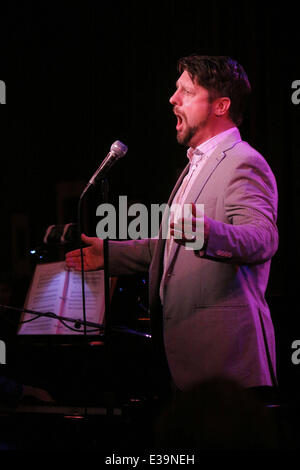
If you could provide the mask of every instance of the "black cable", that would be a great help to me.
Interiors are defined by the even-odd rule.
[[[66,328],[76,332],[79,333],[80,332],[80,328],[76,329],[78,328],[73,328],[66,324],[62,319],[58,319]],[[94,330],[85,330],[87,334],[88,333],[96,331],[99,331],[96,329],[92,329]],[[86,326],[85,324],[84,326]]]
[[[71,320],[71,319],[67,319],[65,320],[52,312],[38,313],[28,309],[23,309],[23,308],[0,305],[0,309],[5,309],[12,310],[20,312],[20,313],[25,311],[27,313],[31,315],[35,315],[34,317],[27,320],[20,320],[19,319],[18,324],[22,324],[30,322],[36,320],[41,317],[44,316],[48,318],[52,318],[57,320],[61,322],[65,327],[77,332],[79,332],[79,329],[73,328],[66,324],[66,321]],[[97,324],[92,324],[91,322],[91,326],[95,326],[95,328],[89,330],[85,330],[89,333],[99,331],[99,332],[104,329],[102,325],[97,326]],[[14,325],[13,321],[12,323],[7,317],[5,321]],[[80,323],[82,321],[78,320],[73,319],[72,320],[75,323],[79,321]],[[85,328],[86,327],[86,323],[84,323]]]
[[[65,327],[73,331],[79,332],[79,329],[73,328],[66,324],[61,318],[57,318],[55,315],[52,317],[49,315],[50,318],[52,318],[56,319],[62,323]],[[22,324],[30,322],[35,320],[44,315],[37,315],[33,318],[28,320],[20,321],[19,320],[19,324]],[[99,331],[103,328],[101,327],[89,330],[85,330],[89,333]]]
[[[35,320],[43,316],[43,314],[38,314],[32,313],[32,315],[36,315],[35,317],[28,320],[19,321],[18,323],[21,324],[27,323]],[[52,318],[57,318],[55,314],[51,315],[50,316],[50,312],[47,316],[47,317]]]
[[[27,323],[37,319],[40,317],[41,317],[41,315],[37,315],[37,316],[33,318],[28,320],[20,321],[17,323],[22,324]]]

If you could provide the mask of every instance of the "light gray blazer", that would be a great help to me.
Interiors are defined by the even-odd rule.
[[[265,292],[269,276],[270,262],[278,247],[278,233],[276,225],[277,209],[277,190],[274,176],[264,158],[246,142],[242,141],[239,133],[236,129],[214,151],[205,164],[187,197],[187,201],[204,205],[205,214],[210,220],[210,235],[205,251],[196,252],[174,243],[169,260],[164,290],[164,305],[161,309],[159,290],[163,269],[164,240],[162,238],[120,242],[110,242],[110,275],[120,275],[149,270],[149,302],[152,319],[152,331],[153,341],[163,341],[169,367],[173,380],[179,389],[186,390],[201,382],[214,377],[230,377],[246,387],[276,385],[276,372],[274,331],[268,306],[265,300]],[[169,206],[187,171],[186,167],[176,184],[168,202]]]

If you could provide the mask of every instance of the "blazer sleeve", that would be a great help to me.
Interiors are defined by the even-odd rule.
[[[241,158],[235,168],[231,173],[224,193],[224,212],[226,222],[209,219],[210,225],[209,237],[205,250],[199,255],[206,258],[212,258],[240,264],[255,264],[267,261],[274,255],[278,247],[278,232],[276,224],[278,199],[276,182],[270,167],[259,153],[251,156]]]
[[[151,262],[157,239],[151,238],[147,239],[126,241],[109,241],[109,268],[110,276],[130,275],[148,271]]]

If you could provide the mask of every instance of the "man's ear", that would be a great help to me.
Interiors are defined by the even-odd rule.
[[[215,114],[217,117],[221,117],[225,115],[229,110],[231,103],[231,102],[230,98],[226,97],[219,97],[221,98],[217,98],[214,103],[214,110]]]

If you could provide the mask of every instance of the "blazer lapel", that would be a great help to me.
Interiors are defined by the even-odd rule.
[[[185,199],[188,203],[195,203],[199,197],[205,185],[217,167],[226,156],[226,152],[230,149],[234,147],[238,142],[241,142],[241,138],[239,132],[237,131],[230,135],[226,140],[216,147],[211,156],[209,156],[208,160],[203,167],[195,182],[192,186]]]
[[[167,206],[170,207],[175,196],[184,178],[188,172],[189,168],[189,164],[186,165],[186,166],[179,177],[174,187],[168,200]],[[162,230],[166,221],[166,219],[169,215],[169,211],[165,211],[163,215],[162,222],[160,227],[159,236],[159,243],[163,244],[164,247],[165,241],[166,240],[162,238]]]
[[[174,197],[178,190],[184,178],[188,172],[189,170],[189,163],[188,163],[182,172],[177,181],[172,191],[168,201],[168,206],[170,206]]]
[[[163,270],[163,261],[165,244],[166,240],[163,237],[163,227],[166,222],[166,218],[170,214],[166,210],[163,215],[162,222],[160,227],[158,239],[155,250],[154,252],[150,269],[151,278],[151,282],[149,285],[150,290],[149,295],[152,303],[159,298],[159,287]],[[178,179],[172,191],[168,201],[168,206],[170,206],[174,197],[180,186],[185,176],[188,172],[189,168],[189,163],[184,169]]]
[[[196,203],[204,187],[218,166],[226,156],[226,152],[235,146],[239,142],[241,142],[240,132],[236,131],[217,147],[209,157],[207,162],[206,162],[196,180],[192,186],[185,199],[187,203]],[[181,246],[174,242],[170,252],[168,263],[168,268],[172,262],[175,255],[180,247]],[[173,195],[174,189],[172,193],[168,203],[170,206],[176,192]],[[177,190],[179,186],[176,184]]]
[[[185,199],[187,203],[195,203],[199,197],[205,185],[217,167],[225,157],[226,155],[225,151],[220,152],[219,150],[215,150],[211,156],[208,159],[190,190],[186,195]]]

